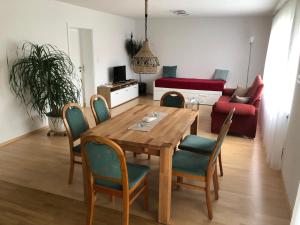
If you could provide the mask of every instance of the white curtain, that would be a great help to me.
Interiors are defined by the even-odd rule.
[[[273,20],[269,43],[263,79],[265,84],[262,105],[262,118],[263,140],[267,153],[267,159],[272,169],[281,169],[281,157],[284,146],[288,124],[288,118],[291,108],[294,92],[300,48],[299,47],[299,22],[296,18],[296,10],[297,0],[289,0],[276,14]]]

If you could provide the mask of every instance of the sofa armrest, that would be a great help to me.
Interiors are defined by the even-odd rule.
[[[228,96],[232,96],[234,92],[236,89],[228,88],[227,88],[223,90],[222,95]]]
[[[248,104],[239,103],[227,102],[218,102],[214,104],[213,108],[213,112],[216,113],[228,114],[232,108],[235,108],[235,115],[246,116],[255,116],[256,114],[256,110],[255,106]]]

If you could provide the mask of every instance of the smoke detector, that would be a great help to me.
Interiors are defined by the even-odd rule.
[[[191,14],[188,13],[184,10],[172,10],[171,12],[178,16],[187,16]]]

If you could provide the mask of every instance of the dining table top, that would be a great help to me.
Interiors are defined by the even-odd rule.
[[[194,111],[190,109],[165,107],[154,105],[144,105],[140,104],[110,119],[103,122],[83,133],[82,136],[93,135],[106,137],[116,142],[121,145],[132,146],[144,148],[161,149],[166,148],[175,147],[185,133],[191,126],[197,117],[198,115],[198,111]],[[150,131],[143,131],[128,129],[132,126],[143,120],[143,118],[154,112],[157,113],[162,113],[166,116],[158,122]]]

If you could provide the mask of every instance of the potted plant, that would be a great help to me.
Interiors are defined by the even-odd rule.
[[[131,38],[126,40],[125,45],[128,56],[129,55],[131,62],[132,60],[134,55],[136,55],[142,47],[143,46],[143,42],[138,40],[134,40],[133,38],[133,34],[131,32]]]
[[[12,90],[20,101],[26,105],[27,112],[31,115],[32,111],[35,111],[42,118],[46,116],[48,117],[50,131],[59,132],[64,132],[64,127],[61,118],[60,119],[62,107],[69,102],[74,102],[78,103],[79,99],[80,91],[76,84],[78,80],[74,71],[74,66],[69,56],[55,46],[48,44],[40,45],[26,42],[18,48],[17,58],[13,63],[10,70],[10,85]]]

